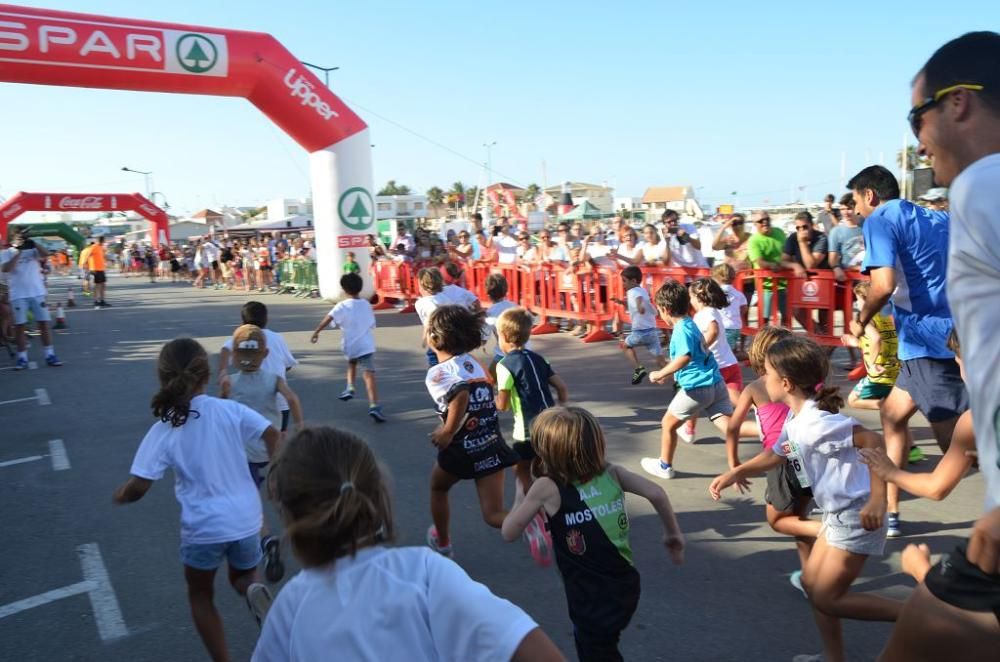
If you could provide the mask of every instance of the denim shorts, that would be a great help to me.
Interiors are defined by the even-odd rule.
[[[661,356],[663,353],[660,340],[660,331],[655,327],[650,329],[633,329],[625,339],[625,345],[630,348],[644,346],[648,348],[651,354],[655,356]]]
[[[241,540],[226,542],[206,544],[194,544],[182,543],[180,547],[180,557],[183,565],[200,570],[214,570],[221,566],[224,557],[231,568],[238,570],[248,570],[256,567],[260,562],[262,557],[259,534],[254,534]]]
[[[883,519],[883,523],[880,528],[873,531],[865,530],[862,525],[859,511],[865,506],[865,501],[859,501],[840,511],[824,513],[820,535],[824,536],[828,544],[833,547],[856,554],[879,556],[883,554],[887,533],[887,517]]]
[[[349,359],[349,363],[358,365],[364,372],[375,372],[374,353],[369,353],[361,356]]]
[[[14,323],[18,326],[26,324],[29,310],[30,310],[36,322],[47,322],[51,321],[51,317],[46,305],[46,297],[41,296],[37,297],[20,298],[11,300],[11,306],[13,311]]]

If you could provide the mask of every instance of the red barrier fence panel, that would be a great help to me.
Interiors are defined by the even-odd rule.
[[[373,307],[376,311],[394,308],[395,302],[404,301],[408,304],[399,312],[404,313],[415,312],[414,303],[419,296],[414,270],[408,263],[383,260],[372,262],[370,269],[374,284],[377,301]]]

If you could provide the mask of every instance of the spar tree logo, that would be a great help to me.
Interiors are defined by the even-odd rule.
[[[349,229],[359,231],[366,230],[374,224],[374,201],[369,191],[362,187],[352,187],[341,195],[338,206],[338,211],[341,222]]]
[[[194,33],[188,33],[180,37],[176,44],[176,56],[181,67],[190,73],[204,73],[209,71],[218,63],[218,49],[212,41],[203,35]]]

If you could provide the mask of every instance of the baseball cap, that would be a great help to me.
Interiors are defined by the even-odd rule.
[[[937,187],[936,188],[932,188],[926,191],[924,195],[920,196],[919,199],[925,201],[933,201],[946,200],[948,196],[948,188]]]
[[[258,370],[267,352],[266,336],[260,327],[250,324],[246,324],[237,328],[233,336],[233,351],[236,364],[240,370]]]

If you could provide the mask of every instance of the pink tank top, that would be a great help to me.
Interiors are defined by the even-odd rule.
[[[790,412],[789,408],[785,403],[772,402],[755,407],[763,448],[769,451],[777,441]]]

